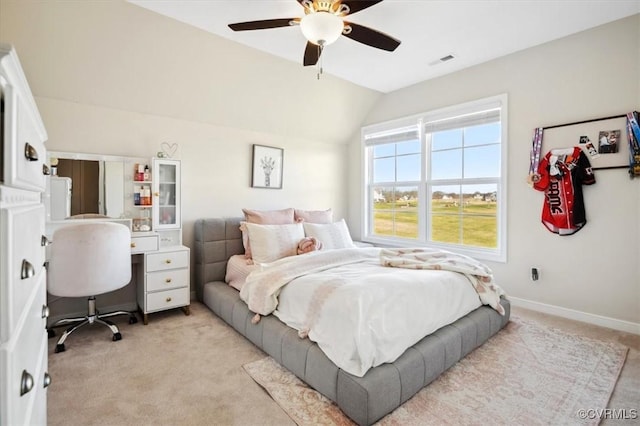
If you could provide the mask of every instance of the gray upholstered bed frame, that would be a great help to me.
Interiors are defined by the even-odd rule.
[[[489,307],[483,306],[447,326],[424,338],[409,349],[393,363],[381,365],[370,370],[361,378],[342,371],[329,360],[316,344],[307,339],[300,339],[295,330],[285,325],[272,315],[265,317],[257,324],[250,323],[253,314],[239,297],[239,292],[224,283],[227,261],[231,255],[244,253],[239,225],[240,218],[199,219],[195,224],[195,268],[197,297],[215,313],[244,336],[309,385],[336,403],[344,413],[360,425],[372,424],[402,404],[468,353],[485,342],[508,322],[510,313],[509,301],[503,298],[501,302],[507,312],[504,317]]]

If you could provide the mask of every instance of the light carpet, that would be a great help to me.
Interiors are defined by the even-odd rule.
[[[487,343],[475,350],[404,404],[379,422],[380,425],[440,425],[445,424],[468,425],[486,424],[569,425],[598,424],[599,419],[580,419],[580,410],[605,409],[625,361],[628,348],[618,343],[600,341],[550,328],[512,316],[510,323]],[[309,387],[269,357],[243,365],[248,374],[268,392],[271,396],[298,425],[345,425],[352,424],[336,405]]]

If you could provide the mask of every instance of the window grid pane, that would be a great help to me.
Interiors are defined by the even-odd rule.
[[[462,217],[462,231],[463,239],[462,243],[465,245],[488,248],[497,248],[497,219],[495,215],[491,216],[466,215]]]
[[[431,217],[431,238],[433,242],[459,244],[460,242],[460,215],[447,215],[433,214]]]
[[[417,239],[419,234],[418,221],[418,191],[417,187],[375,187],[373,190],[374,205],[373,206],[372,231],[374,235]]]

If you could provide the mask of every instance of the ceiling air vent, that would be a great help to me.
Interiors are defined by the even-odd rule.
[[[447,55],[442,57],[429,63],[428,65],[432,66],[449,61],[455,59],[455,57],[453,54],[449,54]]]

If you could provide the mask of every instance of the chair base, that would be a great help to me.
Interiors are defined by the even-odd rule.
[[[134,324],[138,322],[136,315],[133,312],[121,311],[112,312],[104,314],[99,314],[95,308],[95,296],[88,297],[89,312],[87,316],[83,317],[61,319],[52,324],[47,330],[49,339],[55,335],[53,328],[68,324],[72,324],[63,333],[56,344],[55,353],[63,352],[66,350],[64,343],[71,334],[80,328],[86,325],[92,325],[96,323],[106,326],[112,331],[113,335],[112,340],[117,341],[123,338],[117,326],[112,322],[106,319],[114,316],[125,315],[129,315],[129,324]]]

